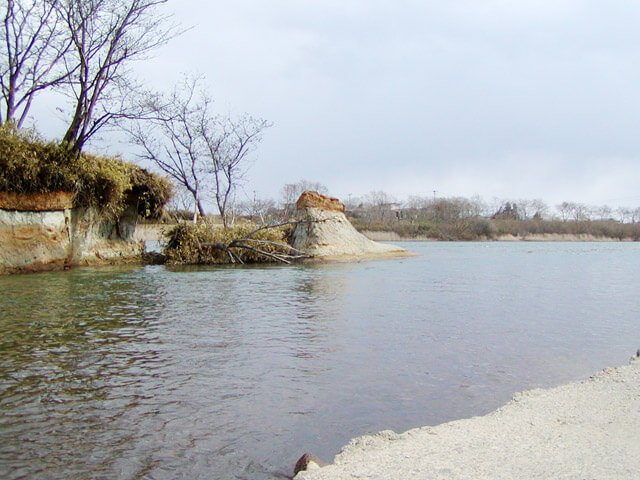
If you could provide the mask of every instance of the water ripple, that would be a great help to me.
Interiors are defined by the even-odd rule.
[[[309,450],[329,460],[350,437],[389,428],[397,430],[483,413],[506,401],[516,389],[550,385],[589,374],[605,365],[621,363],[640,343],[636,326],[640,246],[633,244],[429,244],[410,245],[424,256],[396,261],[284,268],[140,267],[90,269],[0,278],[0,477],[4,479],[35,478],[173,479],[222,478],[261,479],[286,478],[300,453]]]

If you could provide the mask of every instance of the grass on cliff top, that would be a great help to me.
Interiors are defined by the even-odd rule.
[[[0,191],[19,193],[23,194],[56,192],[61,191],[74,193],[74,206],[90,206],[95,207],[107,214],[117,216],[127,202],[128,197],[133,196],[137,201],[138,213],[144,217],[158,216],[171,196],[172,186],[168,179],[116,158],[110,158],[83,153],[79,156],[71,153],[61,145],[43,140],[35,132],[18,130],[8,125],[0,126]]]
[[[225,264],[232,263],[228,253],[223,249],[211,247],[212,244],[221,244],[228,245],[235,240],[244,239],[257,228],[255,224],[245,224],[226,229],[219,226],[202,223],[196,225],[192,223],[182,222],[167,232],[167,244],[163,252],[167,258],[167,263],[174,264]],[[283,248],[279,245],[286,245],[290,230],[286,226],[261,230],[254,233],[246,243],[268,253],[283,253]],[[271,258],[246,248],[232,247],[233,252],[243,263],[264,263],[273,262]]]

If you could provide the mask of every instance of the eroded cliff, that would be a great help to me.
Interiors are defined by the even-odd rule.
[[[412,255],[404,249],[394,245],[378,243],[370,240],[356,230],[346,217],[344,213],[344,206],[338,199],[326,197],[316,192],[304,192],[296,203],[299,223],[295,227],[291,241],[293,247],[315,258],[334,259],[345,259],[402,255]]]
[[[144,243],[135,241],[133,236],[137,217],[136,205],[128,205],[116,219],[103,216],[94,207],[74,207],[72,203],[73,195],[65,192],[30,195],[11,193],[0,193],[0,273],[33,272],[64,268],[76,265],[88,265],[120,262],[139,258],[144,248]]]

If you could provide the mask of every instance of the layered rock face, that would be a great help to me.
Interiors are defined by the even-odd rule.
[[[368,239],[354,228],[344,214],[344,206],[338,199],[326,197],[316,192],[304,192],[296,202],[298,219],[303,221],[296,225],[291,241],[293,247],[315,257],[376,257],[380,256],[405,255],[410,253],[398,246],[378,243]]]
[[[317,208],[330,211],[345,212],[345,205],[336,198],[330,198],[313,191],[305,191],[299,198],[296,203],[296,207],[298,211],[308,208]]]
[[[7,194],[0,193],[0,273],[31,272],[62,268],[67,266],[109,263],[139,256],[144,248],[144,243],[132,241],[138,214],[133,206],[126,210],[118,221],[103,219],[93,208],[72,208],[72,195],[64,192],[57,193],[33,195]]]

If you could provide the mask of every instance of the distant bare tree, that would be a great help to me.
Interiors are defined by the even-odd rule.
[[[323,195],[327,195],[328,191],[327,187],[320,183],[302,179],[295,183],[285,184],[282,188],[280,193],[283,212],[282,215],[283,219],[289,219],[295,212],[295,203],[303,192],[308,191],[315,191]]]
[[[600,206],[594,207],[593,211],[596,216],[601,220],[607,220],[611,218],[612,214],[613,211],[611,207],[607,205],[604,205]]]
[[[541,199],[535,199],[531,201],[531,207],[533,211],[533,217],[538,219],[542,219],[548,214],[549,208],[547,204]]]
[[[360,198],[359,197],[355,197],[350,194],[346,197],[347,198],[341,199],[345,206],[345,209],[349,211],[353,211],[353,210],[357,209],[362,202]]]
[[[516,204],[515,202],[513,203],[517,205],[519,215],[521,219],[525,220],[531,218],[534,213],[534,209],[532,205],[532,201],[527,199],[518,199]]]
[[[59,14],[59,0],[2,0],[4,15],[2,29],[2,40],[0,44],[0,85],[4,107],[0,113],[0,124],[7,122],[15,124],[18,128],[22,127],[35,97],[44,90],[59,85],[76,72],[75,67],[64,68],[71,44],[70,38],[62,34],[61,27],[63,20]]]
[[[486,215],[488,206],[480,196],[476,194],[469,200],[470,206],[470,213],[472,217],[478,217]]]
[[[618,215],[619,221],[622,223],[627,223],[631,221],[632,221],[633,215],[633,211],[631,208],[627,207],[619,207],[615,210]]]
[[[587,205],[580,203],[570,203],[573,220],[578,221],[586,221],[590,219],[590,210]]]
[[[372,215],[382,218],[388,217],[391,211],[392,204],[396,202],[395,198],[389,194],[381,190],[371,191],[364,196],[364,203]]]
[[[271,199],[262,199],[255,197],[253,199],[242,202],[238,205],[238,210],[241,214],[249,216],[252,220],[258,220],[260,224],[265,224],[276,219],[277,215],[275,200]]]
[[[560,214],[561,218],[563,222],[568,220],[570,216],[572,209],[572,204],[568,202],[565,201],[560,204],[556,205],[556,208]]]
[[[431,205],[432,201],[429,197],[418,195],[410,195],[407,200],[407,208],[415,210],[423,210],[427,208]]]
[[[572,220],[577,221],[585,221],[590,219],[590,210],[585,204],[573,202],[566,202],[566,201],[556,206],[561,216],[562,221]]]
[[[144,116],[141,105],[130,102],[134,81],[127,68],[132,61],[143,59],[153,50],[165,44],[177,31],[169,23],[169,16],[162,14],[159,8],[169,0],[60,0],[55,3],[59,16],[65,20],[66,34],[71,39],[73,58],[65,58],[66,71],[70,74],[67,86],[73,100],[73,111],[68,128],[63,138],[71,151],[80,152],[88,140],[100,130],[120,119]]]

